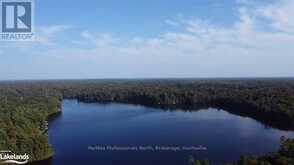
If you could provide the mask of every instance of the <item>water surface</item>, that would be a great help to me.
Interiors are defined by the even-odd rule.
[[[231,114],[225,111],[211,108],[197,111],[169,111],[141,106],[115,103],[111,104],[99,104],[79,103],[74,100],[65,100],[62,104],[63,114],[57,117],[49,122],[49,140],[55,151],[55,155],[50,163],[55,165],[72,164],[91,164],[114,165],[151,165],[184,165],[188,163],[189,156],[193,156],[197,159],[208,159],[216,164],[227,162],[235,161],[242,155],[259,155],[275,151],[279,148],[279,140],[281,136],[294,137],[294,132],[280,130],[267,127],[252,119]],[[193,150],[183,150],[179,151],[169,150],[155,150],[156,146],[171,147],[185,147],[194,146]],[[116,146],[121,147],[125,150],[118,150],[112,151],[106,148],[102,148],[108,146]],[[140,150],[139,146],[145,147],[149,150]],[[137,147],[138,150],[133,150]]]

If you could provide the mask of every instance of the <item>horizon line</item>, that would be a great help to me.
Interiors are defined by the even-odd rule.
[[[124,78],[116,77],[118,78],[112,77],[114,78],[57,78],[39,79],[0,79],[0,82],[19,81],[70,81],[89,80],[182,80],[188,80],[197,79],[201,80],[210,79],[294,79],[294,76],[263,76],[265,77],[259,76],[243,76],[239,77],[144,77],[132,78],[128,77]]]

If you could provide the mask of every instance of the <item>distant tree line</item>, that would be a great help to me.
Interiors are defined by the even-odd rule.
[[[65,82],[60,84],[52,83],[55,90],[60,91],[62,96],[67,99],[76,99],[82,102],[116,102],[136,104],[169,109],[179,108],[189,110],[195,110],[210,107],[220,108],[235,114],[251,117],[273,127],[285,129],[294,130],[294,80],[290,79],[258,80],[251,80],[144,80],[138,81],[133,80],[99,81],[89,80],[86,82],[77,81]]]
[[[171,109],[179,108],[187,110],[195,110],[210,107],[220,108],[235,114],[251,117],[264,123],[271,126],[283,129],[294,130],[294,79],[201,79],[170,79],[162,80],[158,79],[150,80],[146,80],[82,80],[36,81],[12,81],[0,82],[0,149],[10,149],[17,153],[29,152],[32,156],[32,160],[40,160],[51,156],[53,151],[47,140],[46,123],[48,116],[58,113],[62,99],[76,99],[82,102],[98,102],[102,103],[115,102],[137,104],[167,109]]]

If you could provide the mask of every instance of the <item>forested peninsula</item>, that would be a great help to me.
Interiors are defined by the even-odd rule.
[[[127,103],[162,108],[167,110],[180,109],[190,111],[208,107],[223,109],[231,113],[253,118],[269,126],[285,130],[294,130],[294,79],[288,79],[284,78],[282,79],[164,79],[118,80],[62,80],[40,81],[6,81],[0,82],[0,150],[11,150],[16,153],[26,153],[31,155],[30,161],[42,160],[51,157],[54,153],[52,148],[48,142],[47,131],[47,121],[49,117],[60,112],[61,101],[64,99],[76,99],[81,102],[94,102],[105,103],[114,102]],[[285,155],[292,156],[287,161],[293,161],[293,141],[288,140],[286,144],[290,147]]]

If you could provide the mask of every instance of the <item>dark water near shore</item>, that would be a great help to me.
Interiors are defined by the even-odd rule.
[[[179,110],[175,111],[166,111],[158,109],[141,106],[122,104],[99,104],[79,103],[73,100],[65,100],[62,105],[63,113],[59,116],[49,122],[49,140],[55,151],[55,155],[50,162],[54,165],[89,164],[114,165],[186,165],[191,154],[197,159],[208,159],[215,164],[234,161],[238,159],[241,155],[259,155],[275,151],[279,148],[279,140],[281,136],[294,137],[294,132],[283,131],[267,127],[252,119],[231,114],[225,111],[211,108],[192,112]],[[116,146],[120,148],[107,148],[107,146]],[[168,147],[159,149],[155,146]]]

